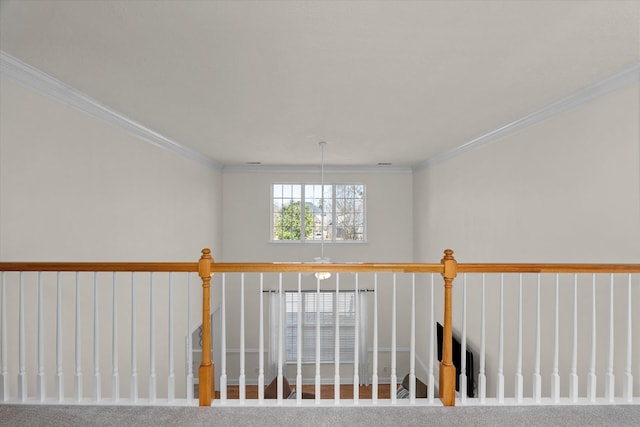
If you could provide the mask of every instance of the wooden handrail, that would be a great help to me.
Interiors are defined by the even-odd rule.
[[[198,272],[198,263],[190,262],[0,262],[0,271],[38,271],[49,272],[53,271],[68,272]]]
[[[459,273],[640,273],[640,264],[554,264],[503,263],[489,263],[485,264],[479,263],[461,263],[456,266]]]
[[[441,273],[445,270],[442,264],[400,263],[215,263],[211,265],[211,272],[267,272],[271,273],[286,272],[330,272],[371,273],[375,272],[382,273],[388,272],[407,273],[426,273],[430,272],[437,273]]]
[[[320,271],[341,272],[363,272],[436,273],[443,273],[444,269],[443,264],[403,263],[273,263],[223,263],[211,263],[211,272],[316,272]],[[190,262],[21,262],[0,262],[0,271],[95,272],[198,272],[198,263]],[[579,264],[490,263],[457,263],[457,269],[458,273],[640,273],[640,264]]]

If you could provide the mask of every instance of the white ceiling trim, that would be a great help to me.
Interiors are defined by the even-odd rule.
[[[34,91],[61,103],[72,107],[134,135],[148,142],[214,169],[221,170],[222,164],[199,152],[186,147],[175,141],[162,135],[103,104],[75,88],[20,60],[0,50],[0,75],[5,76]]]
[[[458,155],[495,141],[498,139],[533,125],[572,108],[579,106],[599,97],[633,83],[640,81],[640,63],[622,71],[611,75],[566,97],[552,103],[519,119],[505,125],[457,147],[434,156],[414,166],[413,171],[418,171],[452,158]]]
[[[298,174],[321,174],[321,166],[301,166],[279,165],[240,165],[238,166],[225,166],[222,170],[226,173],[259,173],[263,174],[267,173]],[[410,167],[378,166],[325,166],[324,169],[325,174],[412,174],[414,170]]]
[[[227,166],[199,152],[166,137],[103,104],[75,88],[12,56],[0,49],[0,74],[7,77],[32,90],[126,131],[150,143],[212,168],[226,172],[281,173],[316,173],[320,169],[314,166],[259,165]],[[330,167],[324,169],[331,173],[352,173],[356,174],[369,173],[383,174],[388,173],[412,173],[444,161],[540,122],[567,110],[573,108],[630,84],[640,81],[640,63],[607,77],[570,95],[514,121],[450,150],[443,152],[424,161],[413,167],[361,166]]]

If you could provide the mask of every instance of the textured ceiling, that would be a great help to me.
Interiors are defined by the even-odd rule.
[[[0,4],[0,49],[66,83],[174,141],[230,166],[254,162],[276,165],[318,164],[318,141],[327,140],[326,163],[332,165],[373,165],[386,161],[398,166],[414,166],[522,117],[618,71],[640,63],[640,1],[156,1],[2,0]]]

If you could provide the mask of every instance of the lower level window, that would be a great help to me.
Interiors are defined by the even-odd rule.
[[[317,323],[319,313],[320,337],[320,362],[334,362],[336,321],[339,321],[340,352],[340,360],[346,362],[353,362],[354,354],[355,330],[355,292],[301,292],[286,292],[286,310],[285,314],[286,342],[286,361],[293,362],[297,360],[298,312],[301,307],[302,362],[312,362],[316,360],[316,351]]]

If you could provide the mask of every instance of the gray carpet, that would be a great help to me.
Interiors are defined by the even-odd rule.
[[[406,426],[429,425],[468,426],[640,426],[640,405],[566,406],[512,406],[502,407],[476,406],[448,408],[440,407],[355,407],[343,408],[329,407],[307,408],[283,407],[218,407],[208,408],[186,407],[101,406],[18,405],[0,405],[0,426],[176,426],[180,425],[263,426]]]

